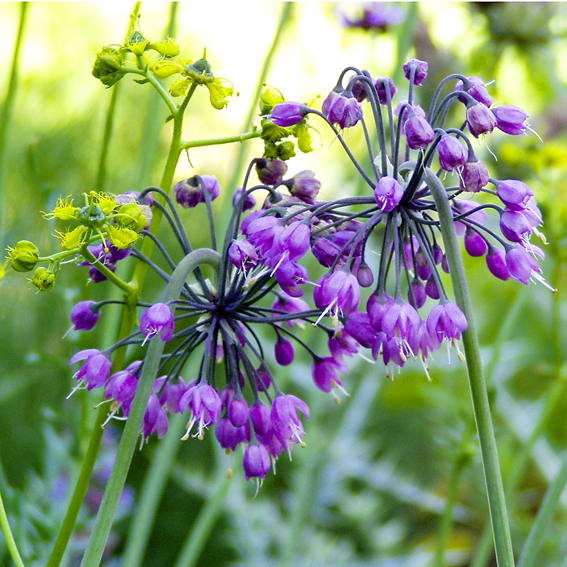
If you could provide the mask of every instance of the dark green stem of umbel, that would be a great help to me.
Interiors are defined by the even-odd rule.
[[[499,567],[514,567],[514,559],[502,480],[487,391],[482,366],[475,321],[465,272],[450,205],[444,186],[434,173],[428,169],[425,175],[425,180],[434,198],[439,217],[442,235],[457,304],[464,314],[468,323],[468,328],[463,334],[462,339],[465,353],[474,414],[481,452],[497,561]]]

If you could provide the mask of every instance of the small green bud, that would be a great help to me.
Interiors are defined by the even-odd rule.
[[[99,226],[105,221],[106,217],[101,207],[95,204],[84,206],[80,211],[79,214],[80,221],[84,224],[88,226]]]
[[[179,44],[169,37],[168,37],[166,41],[153,43],[150,44],[150,49],[157,51],[161,55],[167,57],[176,57],[180,52],[180,48]]]
[[[277,148],[278,157],[285,161],[295,156],[296,155],[294,142],[290,141],[285,141],[278,145]]]
[[[203,58],[198,60],[193,63],[188,64],[185,69],[187,76],[191,78],[195,82],[199,84],[204,84],[210,82],[214,80],[214,76],[212,72],[212,68],[210,64],[207,60]]]
[[[43,267],[38,267],[30,281],[39,291],[45,291],[53,288],[56,276],[56,274]]]
[[[27,272],[32,270],[36,265],[39,259],[39,249],[31,242],[23,240],[18,242],[14,248],[8,248],[9,254],[8,258],[10,259],[12,268],[18,272]]]

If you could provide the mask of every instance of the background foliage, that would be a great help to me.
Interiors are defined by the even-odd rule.
[[[458,497],[445,565],[470,565],[488,517],[464,367],[438,355],[429,384],[419,366],[409,366],[391,382],[381,365],[355,359],[346,385],[353,398],[337,406],[313,387],[307,361],[297,361],[284,379],[286,389],[296,391],[312,408],[306,439],[308,447],[278,462],[277,474],[268,476],[256,499],[239,470],[229,484],[224,480],[231,461],[208,439],[183,443],[155,519],[144,565],[174,565],[186,538],[217,494],[227,495],[213,516],[198,565],[376,565],[385,567],[428,566],[435,550],[438,525],[452,488]],[[400,76],[396,63],[398,46],[410,45],[402,60],[415,56],[428,61],[431,74],[419,93],[424,107],[439,79],[453,71],[495,80],[492,90],[496,102],[522,105],[532,116],[530,123],[544,140],[541,144],[534,135],[506,140],[493,135],[496,163],[483,140],[477,149],[501,178],[521,177],[534,189],[544,214],[548,245],[544,274],[559,291],[552,296],[544,287],[496,280],[488,274],[483,259],[468,259],[468,268],[492,397],[504,478],[512,473],[533,430],[539,430],[517,488],[508,499],[515,547],[520,550],[547,488],[556,475],[567,443],[564,347],[567,195],[567,6],[562,3],[418,3],[415,18],[383,32],[343,29],[339,14],[357,10],[354,4],[297,3],[267,80],[290,99],[310,101],[331,90],[341,69],[350,64],[369,69],[373,76]],[[101,344],[113,324],[89,333],[64,335],[70,325],[67,313],[78,300],[104,298],[104,284],[84,286],[85,272],[65,269],[52,292],[39,294],[13,271],[1,281],[0,300],[0,482],[17,540],[32,542],[21,549],[27,564],[43,565],[62,518],[67,491],[77,472],[94,415],[92,398],[84,392],[66,401],[73,382],[67,359],[77,350]],[[2,247],[28,238],[46,253],[54,252],[54,225],[42,220],[41,211],[51,210],[58,196],[75,196],[94,188],[106,111],[112,94],[90,75],[95,53],[104,45],[123,40],[131,5],[42,3],[30,5],[12,122],[9,127],[0,194]],[[206,94],[199,91],[184,128],[186,139],[231,135],[250,129],[244,122],[282,7],[279,3],[223,4],[223,10],[199,2],[179,5],[176,36],[188,57],[199,59],[205,46],[215,74],[229,78],[240,93],[222,113],[211,109]],[[117,193],[158,183],[169,136],[166,113],[154,91],[127,78],[120,83],[105,189]],[[322,150],[290,161],[290,173],[313,168],[327,197],[354,190],[357,181],[328,132],[323,132]],[[194,149],[178,168],[179,179],[194,173],[217,175],[225,192],[215,203],[219,216],[230,210],[231,182],[238,146]],[[5,98],[21,5],[3,2],[0,6],[0,96]],[[567,566],[567,493],[561,502],[539,556],[542,565]],[[169,16],[167,5],[142,5],[142,29],[149,38],[162,38]],[[153,441],[135,456],[126,499],[135,500],[149,463],[160,444]],[[127,539],[133,504],[125,501],[106,563],[118,565]],[[73,566],[85,541],[96,503],[83,509],[80,529],[67,560]],[[111,459],[116,433],[107,431],[107,451],[101,458],[100,487],[104,484],[104,458]],[[262,152],[260,141],[251,141],[245,150],[251,158]],[[198,225],[200,210],[185,211],[185,222]],[[11,563],[0,539],[0,565]],[[206,235],[193,234],[196,246],[207,244]],[[346,139],[356,147],[355,132]]]

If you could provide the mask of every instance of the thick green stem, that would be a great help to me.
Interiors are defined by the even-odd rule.
[[[143,370],[117,452],[116,458],[95,523],[87,549],[81,563],[81,567],[97,567],[100,562],[124,485],[142,425],[148,402],[156,376],[165,344],[158,335],[152,338],[144,362]],[[199,249],[188,254],[177,266],[166,289],[163,299],[164,304],[177,299],[186,280],[190,273],[202,264],[208,264],[217,269],[220,263],[220,255],[215,251],[208,249]],[[175,309],[174,303],[171,309]]]
[[[486,386],[484,378],[475,321],[463,263],[450,205],[444,186],[434,173],[428,169],[425,174],[425,180],[434,198],[439,216],[442,235],[457,304],[467,318],[468,326],[462,338],[465,353],[474,414],[481,452],[497,561],[499,567],[514,567],[514,559],[504,493]]]

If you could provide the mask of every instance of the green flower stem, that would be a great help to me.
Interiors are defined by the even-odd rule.
[[[116,286],[130,296],[135,292],[134,288],[129,284],[125,282],[117,276],[94,256],[88,249],[87,245],[85,243],[80,249],[80,254],[106,277],[110,281]]]
[[[16,566],[17,567],[24,567],[24,564],[19,553],[16,543],[11,530],[6,512],[4,506],[1,493],[0,494],[0,526],[4,535],[9,552]]]
[[[157,509],[175,459],[176,453],[180,445],[180,440],[186,426],[186,419],[181,415],[176,415],[170,422],[167,436],[160,444],[151,460],[151,465],[144,481],[139,497],[136,512],[129,532],[126,546],[122,558],[121,567],[137,567],[143,564],[143,557],[147,546],[149,535],[155,520]]]
[[[461,308],[468,322],[468,327],[462,338],[465,353],[474,414],[482,458],[497,561],[499,567],[514,567],[514,559],[504,493],[486,386],[483,373],[475,321],[463,263],[450,205],[445,189],[441,182],[431,170],[427,169],[425,173],[425,180],[434,198],[439,216],[441,230],[457,305]]]
[[[535,563],[539,549],[546,535],[554,514],[559,503],[559,500],[564,489],[567,484],[567,452],[561,467],[556,477],[547,491],[544,499],[523,549],[518,565],[518,567],[533,567]]]
[[[136,57],[143,68],[139,70],[126,67],[126,70],[131,73],[143,75],[156,90],[168,107],[174,117],[178,110],[177,105],[165,90],[161,84],[150,71],[142,56]]]
[[[2,188],[0,192],[0,250],[4,250],[3,237],[7,229],[3,226],[4,216],[4,202],[6,194],[6,177],[7,173],[6,162],[9,146],[6,142],[10,126],[12,119],[13,109],[16,98],[18,83],[18,74],[20,62],[20,57],[28,11],[29,2],[22,2],[20,5],[20,17],[18,30],[15,44],[6,97],[3,104],[3,111],[0,120],[0,187]]]
[[[195,521],[191,530],[187,536],[182,549],[173,567],[192,567],[196,565],[209,536],[220,513],[231,483],[231,478],[226,477],[222,483],[219,482],[213,496],[207,500],[205,504],[201,509]],[[235,457],[235,468],[237,466]]]
[[[189,141],[181,141],[181,149],[186,150],[197,147],[201,147],[239,142],[243,142],[247,140],[261,137],[262,133],[262,129],[255,129],[253,131],[238,135],[220,138],[203,140]]]
[[[158,335],[151,339],[136,392],[117,452],[116,458],[85,554],[81,563],[81,567],[98,567],[102,556],[127,475],[142,425],[148,402],[156,376],[165,344]],[[199,249],[190,253],[178,264],[166,289],[163,300],[164,303],[172,301],[178,297],[185,282],[192,271],[202,264],[208,264],[218,269],[220,262],[220,255],[215,251],[208,249]]]

